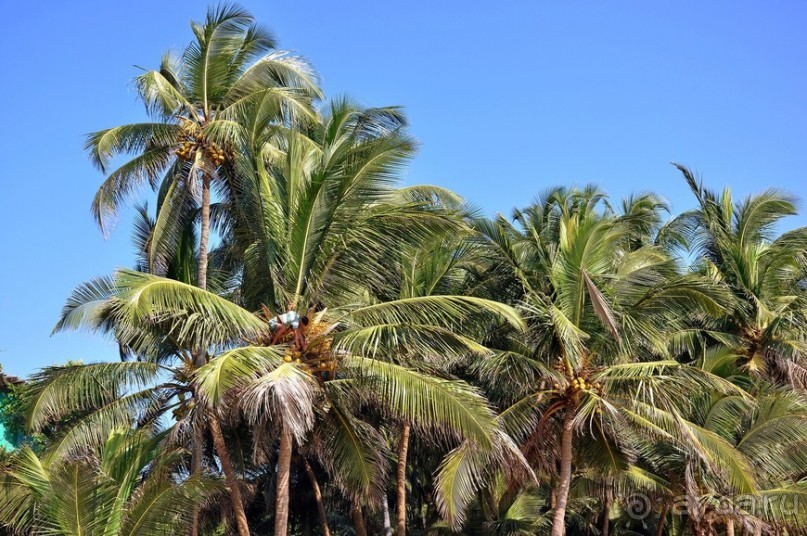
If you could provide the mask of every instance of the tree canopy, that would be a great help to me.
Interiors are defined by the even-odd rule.
[[[104,234],[122,206],[148,185],[158,202],[138,205],[132,228],[137,263],[79,285],[68,298],[53,332],[84,329],[112,339],[121,351],[104,363],[69,363],[39,370],[0,405],[27,436],[24,446],[0,456],[0,532],[29,535],[239,534],[312,535],[382,534],[735,536],[807,534],[807,439],[807,228],[784,230],[798,203],[790,194],[771,189],[738,201],[729,189],[714,193],[686,167],[676,164],[693,195],[694,209],[674,215],[661,195],[644,192],[618,201],[597,186],[554,186],[506,216],[483,217],[457,194],[435,185],[402,185],[401,172],[418,148],[399,106],[366,107],[346,97],[325,99],[314,68],[300,56],[277,50],[273,35],[239,6],[221,4],[192,26],[192,40],[180,54],[168,54],[134,79],[149,122],[122,125],[88,135],[85,149],[104,177],[91,207]]]

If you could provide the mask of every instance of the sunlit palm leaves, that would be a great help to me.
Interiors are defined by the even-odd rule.
[[[714,194],[679,166],[699,206],[672,219],[666,201],[649,192],[615,202],[595,186],[550,189],[510,218],[481,219],[453,193],[432,185],[400,188],[398,180],[417,148],[400,107],[363,107],[345,97],[314,107],[320,95],[312,69],[299,57],[275,50],[275,39],[241,8],[221,4],[192,26],[192,43],[134,79],[150,120],[89,134],[86,147],[92,162],[107,176],[93,203],[93,214],[105,233],[121,208],[146,184],[158,191],[155,216],[140,206],[135,221],[137,268],[89,281],[71,294],[54,331],[85,329],[110,335],[120,347],[122,362],[47,368],[34,377],[26,398],[30,430],[48,434],[47,451],[20,450],[3,471],[0,522],[20,532],[42,534],[168,534],[183,531],[213,487],[201,474],[224,472],[241,535],[273,521],[278,536],[287,534],[289,505],[308,495],[298,478],[304,467],[319,510],[341,520],[353,511],[355,532],[378,528],[375,509],[393,510],[399,532],[466,530],[468,534],[662,534],[801,533],[807,529],[804,513],[782,510],[777,503],[805,498],[807,406],[800,390],[807,385],[805,294],[807,234],[803,228],[777,235],[782,217],[796,213],[795,200],[773,189],[736,203],[728,190]],[[658,500],[650,521],[627,515],[633,492]],[[724,511],[719,500],[742,494],[756,500]],[[209,517],[227,531],[227,505]],[[683,514],[670,508],[682,496],[689,510]],[[188,474],[184,444],[195,446]],[[247,521],[244,512],[272,512]],[[388,508],[394,473],[396,502]],[[207,259],[212,227],[217,243]],[[251,491],[272,490],[262,501]],[[205,449],[208,431],[216,450]],[[274,493],[275,509],[263,505]]]
[[[751,372],[761,374],[770,380],[803,386],[806,378],[804,357],[807,350],[807,334],[805,330],[805,301],[807,294],[804,283],[807,272],[807,228],[798,228],[776,237],[777,224],[785,217],[796,213],[796,200],[785,194],[772,189],[736,203],[728,190],[718,194],[705,188],[688,169],[678,165],[699,204],[698,210],[680,218],[694,221],[694,235],[701,271],[731,291],[726,304],[730,311],[719,324],[720,330],[740,338],[735,350],[745,357],[745,364]]]
[[[29,448],[24,448],[15,455],[11,470],[5,473],[0,484],[0,523],[23,533],[63,535],[114,536],[148,534],[174,534],[188,526],[191,517],[187,503],[204,501],[217,487],[214,482],[191,478],[178,484],[171,475],[177,459],[177,452],[161,452],[160,445],[165,436],[152,436],[145,432],[112,431],[99,447],[86,449],[83,456],[54,459],[40,458]]]
[[[243,133],[250,126],[242,122],[247,111],[259,104],[267,127],[279,128],[302,117],[313,117],[310,101],[318,95],[315,76],[304,61],[287,53],[274,51],[275,40],[267,30],[256,24],[250,14],[238,7],[223,4],[209,11],[204,23],[191,23],[195,38],[179,56],[165,55],[158,69],[144,72],[135,79],[139,96],[155,122],[123,125],[88,135],[86,148],[94,164],[108,176],[98,191],[92,206],[97,222],[105,233],[123,204],[147,182],[154,188],[163,183],[162,207],[154,224],[148,254],[150,271],[164,272],[194,210],[203,200],[203,189],[209,189],[211,181],[225,193],[236,187],[238,162],[243,150]],[[135,155],[112,172],[108,169],[117,155]]]

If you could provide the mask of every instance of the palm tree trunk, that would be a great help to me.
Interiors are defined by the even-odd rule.
[[[606,482],[606,486],[603,504],[603,508],[601,526],[600,536],[609,536],[610,520],[610,511],[612,506],[611,479],[607,477]]]
[[[244,505],[235,471],[230,454],[225,442],[224,437],[218,417],[211,411],[208,415],[209,424],[215,448],[221,463],[232,504],[232,506],[237,525],[239,536],[249,536],[250,534]]]
[[[667,516],[669,509],[669,505],[665,503],[662,509],[659,519],[657,532],[657,536],[663,536],[664,528],[666,521]]]
[[[384,536],[392,536],[392,530],[388,499],[386,493],[385,493],[382,500],[383,521],[384,531]]]
[[[191,475],[199,475],[201,471],[204,436],[203,423],[196,423],[193,427],[193,439],[191,465]],[[198,505],[195,505],[193,510],[191,526],[189,533],[190,536],[198,536],[199,526],[199,521],[200,509]]]
[[[200,243],[197,272],[197,286],[206,291],[210,212],[210,175],[203,172],[202,188],[201,226]],[[191,466],[191,475],[198,475],[201,468],[203,433],[201,426],[197,426],[194,431],[193,438],[194,443],[193,448]],[[199,508],[195,506],[192,517],[190,536],[198,536],[199,516]],[[205,364],[204,350],[199,350],[194,353],[195,364],[197,368]]]
[[[694,536],[707,536],[707,530],[699,523],[693,527],[692,530]]]
[[[575,415],[574,407],[573,403],[569,403],[566,408],[562,429],[561,440],[560,477],[557,487],[557,501],[554,514],[551,536],[564,536],[565,530],[565,515],[571,481],[572,450],[573,446],[573,422]]]
[[[208,247],[210,226],[210,177],[208,173],[203,173],[202,188],[201,222],[200,241],[200,246],[198,258],[198,263],[197,286],[205,291],[207,287]]]
[[[735,536],[735,532],[734,521],[733,519],[727,519],[726,522],[726,536]]]
[[[397,488],[396,519],[397,523],[396,536],[405,536],[406,526],[406,472],[408,448],[411,425],[407,420],[402,425],[398,453],[397,476]]]
[[[274,536],[286,536],[288,531],[289,497],[289,491],[290,469],[292,449],[292,436],[284,424],[281,431],[279,453],[277,468],[277,482]]]
[[[307,459],[303,458],[304,467],[311,483],[318,511],[319,519],[322,531],[324,536],[331,536],[331,534],[323,501],[321,492],[316,475]]]
[[[356,536],[367,536],[366,528],[362,511],[360,503],[354,503],[352,514],[355,532]]]

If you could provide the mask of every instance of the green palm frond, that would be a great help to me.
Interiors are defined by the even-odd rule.
[[[219,406],[230,391],[237,388],[245,386],[263,372],[270,371],[280,366],[283,362],[283,347],[274,347],[245,346],[229,350],[215,357],[195,372],[195,380],[199,393],[203,396],[214,406]]]
[[[350,310],[348,314],[351,321],[361,324],[409,323],[414,322],[427,325],[446,326],[461,322],[464,318],[480,314],[493,314],[508,322],[516,328],[520,328],[524,325],[522,319],[514,309],[500,302],[467,296],[422,296],[375,304]]]
[[[205,479],[191,478],[179,483],[173,480],[172,473],[177,457],[171,452],[162,452],[160,447],[163,436],[153,436],[146,432],[120,429],[111,431],[103,442],[95,447],[85,447],[85,456],[68,458],[39,457],[29,448],[22,449],[16,456],[16,463],[3,477],[3,490],[9,492],[0,495],[0,522],[15,531],[30,531],[37,534],[103,536],[150,534],[169,535],[188,528],[192,510],[187,504],[201,503],[220,488],[216,482]]]
[[[166,326],[165,331],[187,348],[206,347],[212,345],[223,345],[245,339],[254,338],[267,330],[266,324],[256,316],[233,303],[212,293],[181,282],[129,270],[119,270],[115,276],[115,294],[114,307],[119,329],[125,339],[131,338],[135,340],[142,336],[141,322],[157,322]]]
[[[141,188],[145,182],[155,186],[165,170],[173,160],[172,148],[167,146],[154,146],[145,150],[109,174],[104,182],[99,188],[91,205],[91,209],[98,225],[106,236],[119,211],[121,205],[128,201],[131,196]]]
[[[144,251],[147,259],[146,267],[148,272],[157,275],[167,275],[171,262],[177,262],[176,255],[182,241],[187,239],[190,233],[190,238],[194,238],[192,228],[188,224],[197,209],[196,202],[186,184],[187,177],[193,175],[194,170],[180,164],[176,164],[170,168],[163,181],[163,185],[161,189],[157,214]]]
[[[318,423],[313,443],[320,462],[343,493],[355,499],[375,503],[384,492],[384,481],[388,465],[383,438],[370,425],[351,415],[349,411],[341,408],[337,403],[329,407],[326,416]]]
[[[353,370],[360,380],[367,383],[384,408],[398,418],[410,421],[415,427],[440,435],[454,435],[472,439],[480,445],[490,445],[496,428],[495,418],[484,398],[477,390],[464,382],[439,378],[398,365],[362,357],[350,357],[342,359],[342,365]]]
[[[113,399],[85,414],[75,423],[64,428],[66,429],[52,439],[48,447],[47,455],[54,457],[64,457],[88,447],[102,444],[114,430],[131,428],[138,425],[146,417],[152,417],[147,414],[154,403],[160,400],[161,392],[157,389],[143,389]]]
[[[120,362],[118,363],[101,363],[86,365],[70,365],[62,367],[51,367],[44,369],[33,377],[27,400],[29,425],[32,430],[39,431],[48,422],[59,419],[75,411],[91,411],[116,401],[130,389],[136,390],[149,386],[157,378],[162,369],[158,364],[143,362]]]
[[[471,441],[465,441],[446,455],[437,471],[434,483],[435,503],[442,517],[452,528],[456,529],[462,526],[466,518],[468,508],[478,492],[492,475],[505,475],[508,482],[518,483],[535,482],[536,477],[522,453],[510,437],[505,433],[497,431],[490,446],[483,448]]]
[[[59,320],[53,330],[53,334],[65,330],[75,330],[83,328],[93,330],[102,328],[110,313],[110,305],[109,301],[114,291],[114,280],[110,277],[99,277],[83,283],[72,292],[62,309]]]
[[[210,497],[224,490],[221,483],[202,478],[191,477],[178,485],[158,480],[149,480],[133,494],[131,500],[126,506],[126,510],[119,534],[123,536],[135,536],[140,534],[169,535],[176,534],[190,525],[193,511],[188,505],[204,505]]]
[[[136,123],[116,127],[96,132],[88,135],[85,145],[85,150],[89,151],[92,162],[104,173],[110,161],[115,156],[121,154],[144,152],[150,149],[165,148],[171,148],[176,142],[179,127],[173,124],[159,123]]]
[[[490,350],[472,338],[461,335],[438,325],[430,324],[400,323],[396,324],[377,324],[345,330],[338,333],[333,340],[337,349],[347,351],[354,354],[382,358],[392,355],[397,356],[413,355],[425,360],[446,362],[466,356],[470,353],[480,355],[490,355]]]
[[[39,498],[47,494],[50,487],[50,478],[47,467],[30,447],[24,445],[19,451],[15,452],[10,461],[14,470],[4,470],[0,476],[0,526],[14,528],[21,532],[28,532],[36,528],[36,505]]]
[[[751,464],[747,458],[729,442],[716,433],[685,419],[675,411],[670,412],[655,408],[647,404],[635,404],[635,411],[622,411],[635,425],[654,436],[673,440],[680,447],[692,453],[703,461],[709,470],[713,471],[735,491],[739,493],[754,493],[758,487]]]

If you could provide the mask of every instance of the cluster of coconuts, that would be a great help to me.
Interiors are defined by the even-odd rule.
[[[188,160],[192,159],[194,153],[196,148],[196,144],[189,140],[186,140],[179,149],[176,150],[175,153],[178,157],[184,160]]]
[[[289,363],[293,362],[297,363],[301,363],[302,354],[299,350],[293,349],[287,349],[284,355],[284,362]]]
[[[196,140],[198,140],[201,134],[201,129],[198,124],[191,121],[183,121],[181,128],[181,130],[184,141],[181,147],[174,152],[180,158],[184,160],[189,160],[193,158],[195,151],[199,145]]]
[[[226,158],[224,151],[218,145],[211,143],[207,145],[206,150],[212,162],[217,166],[221,166],[225,162]]]
[[[586,381],[584,377],[575,377],[571,383],[572,391],[581,391],[586,390],[589,386]]]
[[[571,382],[570,391],[575,394],[581,391],[592,390],[599,395],[601,395],[603,391],[603,386],[599,383],[589,383],[584,377],[580,376],[574,378]],[[560,390],[561,384],[556,383],[552,385],[555,390]]]
[[[322,361],[312,367],[315,369],[322,370],[334,370],[336,367],[336,360],[325,360],[327,361]]]
[[[193,403],[192,401],[188,405],[185,393],[180,393],[178,396],[180,403],[172,412],[173,416],[176,420],[180,420],[184,418],[189,413],[190,407]]]
[[[225,162],[226,158],[225,151],[215,144],[211,143],[203,145],[199,142],[191,139],[186,139],[180,147],[174,152],[178,157],[184,160],[190,160],[194,157],[196,150],[200,147],[204,146],[205,151],[210,159],[216,166],[220,166]]]
[[[325,381],[329,379],[333,379],[335,375],[335,371],[337,367],[336,361],[331,359],[332,360],[323,361],[313,366],[312,374],[316,374],[321,380]]]
[[[306,370],[307,374],[315,375],[323,380],[327,380],[334,377],[337,366],[336,360],[332,359],[329,359],[318,362],[320,363],[308,363]],[[295,349],[287,349],[284,356],[284,363],[294,363],[299,364],[303,362],[303,354],[299,351]]]

